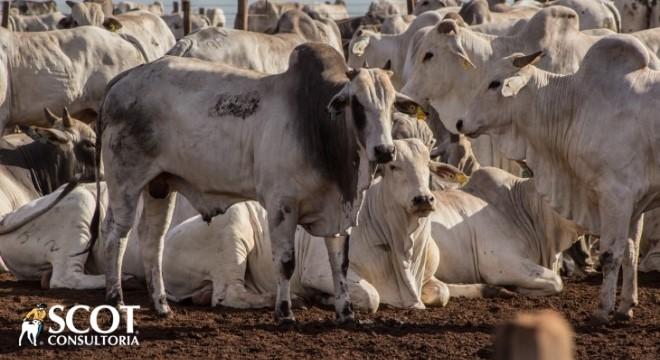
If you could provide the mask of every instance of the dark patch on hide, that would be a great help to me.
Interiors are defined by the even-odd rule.
[[[212,218],[222,214],[224,214],[224,212],[222,208],[216,208],[209,211],[210,212],[200,213],[200,214],[203,220],[204,221],[209,225],[211,224]]]
[[[209,110],[209,116],[220,117],[230,115],[244,119],[255,113],[258,108],[260,101],[259,93],[255,91],[251,91],[240,94],[235,94],[223,93],[219,95],[216,103]]]
[[[350,234],[348,237],[347,235],[344,243],[343,256],[341,268],[343,276],[346,277],[349,266],[349,250]]]
[[[112,97],[109,104],[104,106],[105,109],[109,109],[103,118],[104,122],[110,120],[113,124],[122,125],[118,138],[110,145],[113,151],[121,156],[123,161],[130,162],[131,160],[124,157],[129,155],[124,153],[130,153],[131,156],[136,155],[129,150],[133,149],[137,149],[146,155],[153,156],[159,151],[159,141],[157,135],[157,129],[153,121],[159,117],[153,110],[144,108],[137,97],[125,106],[117,97]],[[104,123],[103,128],[110,124]]]
[[[292,276],[295,269],[295,258],[286,261],[282,261],[281,266],[282,264],[282,274],[287,280],[291,279]]]
[[[284,211],[280,210],[279,209],[276,215],[275,222],[275,226],[279,226],[285,219]]]
[[[293,121],[297,135],[302,147],[302,151],[310,165],[329,181],[337,185],[344,202],[353,201],[357,196],[357,186],[359,162],[358,145],[354,135],[355,131],[352,116],[346,117],[347,110],[333,116],[326,109],[331,100],[349,80],[346,75],[348,68],[342,56],[328,45],[311,43],[298,46],[295,51],[297,59],[285,74],[294,80],[294,90],[289,101],[297,111]]]

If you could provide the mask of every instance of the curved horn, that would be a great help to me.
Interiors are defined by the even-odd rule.
[[[70,114],[66,106],[65,106],[63,110],[63,114],[62,118],[63,124],[65,127],[70,128],[72,127],[72,119]]]
[[[529,55],[519,56],[514,58],[513,61],[513,65],[519,68],[522,68],[528,65],[534,65],[538,63],[543,56],[544,56],[543,51],[539,51]]]

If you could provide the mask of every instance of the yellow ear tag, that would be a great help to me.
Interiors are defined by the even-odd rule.
[[[111,23],[110,26],[110,31],[113,32],[117,32],[118,29],[117,28],[115,24]]]
[[[463,174],[456,174],[456,180],[460,185],[464,185],[469,179],[469,177]]]
[[[416,116],[417,120],[422,121],[426,121],[426,115],[422,108],[421,107],[417,107]]]

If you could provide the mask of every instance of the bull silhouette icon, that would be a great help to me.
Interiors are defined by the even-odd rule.
[[[23,339],[27,334],[27,339],[33,346],[37,346],[38,337],[41,332],[43,328],[43,322],[46,316],[46,310],[47,306],[44,304],[36,304],[38,305],[34,308],[24,317],[21,328],[21,334],[18,342],[19,348],[23,343]]]

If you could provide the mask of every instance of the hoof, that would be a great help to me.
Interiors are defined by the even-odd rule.
[[[614,316],[614,320],[617,321],[621,321],[626,322],[632,320],[633,316],[633,313],[632,309],[627,312],[615,312]]]
[[[167,303],[166,303],[156,308],[157,317],[161,318],[170,318],[173,316],[173,312]]]
[[[603,316],[602,314],[593,314],[590,318],[588,322],[588,325],[593,326],[601,326],[606,325],[610,322],[607,316]]]
[[[296,323],[295,317],[291,316],[291,317],[282,318],[278,318],[276,317],[275,321],[278,326],[284,328],[288,328],[294,326]]]

